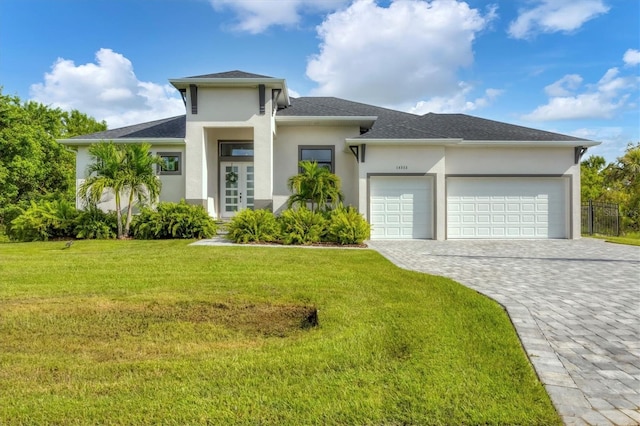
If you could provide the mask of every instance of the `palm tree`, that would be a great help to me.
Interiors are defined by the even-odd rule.
[[[127,215],[124,231],[126,237],[129,233],[132,216],[132,210],[135,196],[139,205],[145,205],[150,202],[154,202],[158,199],[161,188],[161,182],[156,175],[154,166],[163,164],[160,157],[150,155],[151,144],[144,143],[142,144],[136,144],[126,145],[125,154],[125,161],[127,173],[123,188],[129,192]]]
[[[100,142],[89,147],[89,153],[94,161],[86,169],[87,177],[79,187],[78,192],[79,196],[91,204],[96,204],[102,199],[104,192],[113,192],[115,196],[115,203],[117,218],[118,234],[118,238],[122,238],[123,234],[121,207],[121,192],[124,186],[124,154],[123,150],[118,148],[113,142]]]
[[[293,193],[288,200],[288,207],[290,208],[296,204],[305,206],[310,202],[312,211],[327,209],[327,205],[336,206],[343,200],[343,195],[341,191],[341,182],[339,177],[331,172],[328,168],[319,166],[317,162],[306,161],[302,161],[298,164],[302,170],[300,173],[289,178],[287,183],[289,190]]]
[[[157,199],[161,188],[161,183],[155,174],[153,166],[162,162],[159,157],[150,155],[151,144],[139,144],[117,145],[112,142],[101,142],[91,146],[88,150],[94,161],[86,168],[88,176],[79,188],[79,196],[96,205],[105,192],[112,192],[115,197],[118,231],[118,238],[128,237],[132,216],[132,209],[135,202],[144,205]],[[122,212],[122,194],[128,194],[128,201],[126,222],[123,227]]]

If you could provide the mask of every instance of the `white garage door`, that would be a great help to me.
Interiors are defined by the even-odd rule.
[[[469,238],[490,239],[504,239],[567,238],[567,211],[568,199],[567,180],[560,178],[541,178],[529,177],[525,178],[447,178],[447,239]]]
[[[428,239],[433,237],[432,225],[433,221],[433,178],[423,176],[411,176],[407,177],[397,176],[371,176],[370,181],[370,222],[372,226],[371,239]]]

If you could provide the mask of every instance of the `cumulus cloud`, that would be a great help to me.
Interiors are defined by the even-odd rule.
[[[523,116],[523,119],[533,121],[546,121],[580,119],[609,119],[614,117],[619,111],[632,106],[629,102],[632,92],[637,89],[639,80],[635,75],[621,75],[618,68],[610,68],[597,83],[582,87],[583,78],[576,74],[567,75],[546,87],[545,91],[550,98],[547,104],[538,107],[530,113]]]
[[[508,32],[511,37],[519,39],[531,38],[539,33],[571,32],[577,30],[586,22],[609,11],[609,7],[601,0],[536,0],[531,2],[536,6],[520,10],[517,19],[510,24]]]
[[[301,13],[308,13],[332,11],[347,3],[349,0],[279,0],[275,1],[259,0],[209,0],[215,10],[231,9],[237,14],[238,22],[234,25],[234,29],[248,32],[254,34],[261,33],[273,25],[292,26],[298,24],[301,18]]]
[[[445,0],[424,1],[420,0],[395,0],[387,7],[379,6],[374,0],[357,0],[349,7],[329,15],[317,30],[321,40],[320,52],[309,60],[307,67],[307,76],[319,85],[311,93],[317,95],[336,95],[355,100],[389,106],[411,103],[433,96],[446,96],[459,91],[456,73],[462,67],[469,66],[473,61],[472,45],[477,33],[485,29],[495,16],[495,7],[490,8],[484,15],[464,2]]]
[[[594,155],[598,155],[602,156],[609,162],[615,161],[617,157],[622,156],[629,141],[633,140],[633,136],[627,132],[621,127],[614,126],[610,127],[586,128],[577,129],[566,133],[576,137],[598,141],[603,143],[595,147],[590,148],[586,156]]]
[[[486,89],[483,96],[470,100],[466,99],[472,94],[473,86],[463,82],[459,82],[459,91],[449,96],[441,96],[433,97],[426,101],[420,101],[408,112],[421,115],[431,112],[436,113],[462,113],[471,111],[488,106],[493,103],[496,98],[502,94],[503,90],[493,89]]]
[[[628,49],[625,53],[623,57],[623,60],[627,66],[634,66],[640,64],[640,51],[635,49]]]
[[[161,118],[184,114],[184,105],[176,90],[171,86],[139,81],[134,73],[132,63],[122,55],[109,49],[100,49],[96,54],[96,62],[78,65],[71,60],[59,58],[51,67],[51,71],[45,74],[44,82],[31,85],[30,92],[32,100],[66,110],[76,109],[100,120],[105,120],[110,129]]]
[[[583,80],[581,76],[576,74],[565,75],[565,76],[559,80],[545,87],[545,93],[549,96],[555,97],[568,96],[576,89],[581,85]]]
[[[290,97],[297,98],[301,97],[301,94],[297,91],[289,87],[288,88],[288,93]]]

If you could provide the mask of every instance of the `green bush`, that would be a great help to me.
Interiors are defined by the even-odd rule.
[[[12,221],[22,214],[28,208],[30,204],[25,202],[21,202],[22,206],[17,204],[6,206],[0,210],[0,216],[2,216],[2,225],[4,229],[4,232],[7,237],[11,234]]]
[[[143,208],[140,213],[134,219],[132,223],[133,237],[141,239],[169,239],[173,238],[182,239],[196,239],[209,238],[215,235],[217,231],[217,227],[215,222],[207,213],[202,206],[190,205],[183,200],[179,203],[165,202],[159,203],[155,210],[148,208]]]
[[[310,244],[320,242],[326,234],[326,230],[327,222],[325,218],[321,213],[311,211],[305,207],[301,207],[296,210],[290,209],[283,212],[279,219],[282,240],[284,244]]]
[[[95,205],[91,205],[86,210],[80,211],[75,221],[74,233],[76,238],[83,239],[108,239],[117,237],[117,220],[115,212],[105,213]]]
[[[131,235],[137,239],[159,239],[168,238],[166,230],[164,226],[164,221],[161,213],[151,208],[142,208],[139,214],[133,217],[131,225]]]
[[[228,231],[227,238],[236,243],[263,242],[271,242],[277,240],[279,236],[279,227],[276,219],[273,213],[267,210],[255,210],[245,209],[234,216],[227,226]]]
[[[368,239],[370,235],[370,225],[358,211],[352,207],[340,207],[331,212],[328,236],[329,241],[335,242],[343,245],[350,244],[362,244],[364,240]]]
[[[77,210],[69,202],[62,200],[31,202],[31,205],[12,221],[7,229],[7,234],[11,239],[21,241],[45,241],[52,239],[68,238],[73,237],[73,231],[75,220],[78,214]]]

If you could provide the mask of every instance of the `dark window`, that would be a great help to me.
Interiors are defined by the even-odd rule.
[[[182,169],[181,162],[182,154],[178,152],[159,152],[158,155],[162,160],[162,165],[161,163],[159,174],[164,175],[182,175]]]
[[[319,166],[325,167],[329,169],[333,174],[334,170],[334,146],[299,146],[299,161],[313,161],[317,162]]]
[[[254,157],[254,146],[252,142],[220,142],[220,157]]]

